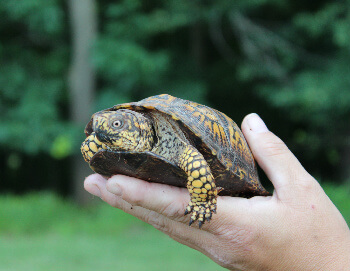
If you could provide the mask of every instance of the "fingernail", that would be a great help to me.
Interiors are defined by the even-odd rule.
[[[106,187],[108,191],[118,196],[122,196],[123,192],[121,187],[122,186],[118,185],[117,180],[116,180],[113,178],[112,178],[108,180]]]
[[[267,127],[263,121],[259,116],[258,114],[254,113],[253,113],[248,116],[247,123],[251,131],[252,131],[255,133],[263,133],[268,132],[268,128]]]

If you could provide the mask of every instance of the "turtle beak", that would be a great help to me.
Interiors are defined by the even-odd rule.
[[[84,132],[87,138],[93,131],[92,125],[93,121],[93,118],[91,118],[91,119],[86,126],[84,130]]]
[[[97,113],[93,114],[90,120],[86,126],[84,131],[86,136],[88,137],[90,135],[96,130],[94,126],[96,126],[93,124],[95,124],[97,119],[101,119],[103,114],[103,112],[99,111],[101,112],[95,112]]]
[[[98,112],[93,115],[92,122],[92,131],[95,132],[97,139],[102,142],[112,144],[112,140],[110,136],[109,134],[108,136],[108,117],[106,114],[106,112]]]

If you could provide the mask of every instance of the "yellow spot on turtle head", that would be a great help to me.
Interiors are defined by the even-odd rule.
[[[89,145],[90,149],[94,152],[96,153],[98,150],[98,149],[95,143],[94,142],[90,142]]]
[[[85,143],[83,147],[84,151],[89,151],[89,146],[86,144]]]

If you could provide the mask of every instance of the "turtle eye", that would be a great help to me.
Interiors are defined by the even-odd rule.
[[[122,127],[123,123],[122,120],[114,120],[112,123],[112,127],[114,128],[118,128]]]

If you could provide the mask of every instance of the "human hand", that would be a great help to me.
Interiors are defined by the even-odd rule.
[[[189,200],[189,194],[186,189],[148,182],[125,176],[118,175],[106,180],[97,173],[87,177],[84,184],[87,191],[101,198],[110,205],[123,210],[148,223],[177,241],[203,253],[222,266],[232,270],[350,270],[350,231],[342,216],[313,177],[309,175],[282,141],[268,130],[260,118],[254,113],[244,119],[242,129],[256,160],[273,184],[275,189],[272,197],[263,197],[257,196],[250,199],[219,196],[217,214],[199,230],[196,226],[188,227],[189,217],[183,214]]]

